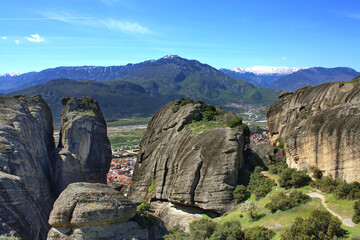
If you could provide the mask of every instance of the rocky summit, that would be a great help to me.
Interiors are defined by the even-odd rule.
[[[360,84],[357,78],[349,82],[332,82],[319,85],[315,87],[305,87],[301,88],[294,93],[290,92],[286,92],[280,95],[278,101],[268,109],[267,114],[268,125],[274,145],[284,140],[286,151],[287,162],[290,167],[294,167],[300,169],[309,169],[310,166],[317,166],[327,175],[331,174],[334,177],[344,179],[349,182],[356,181],[360,181],[360,150],[358,144],[360,140]]]
[[[111,159],[111,147],[107,135],[106,123],[100,109],[98,102],[92,98],[87,97],[81,98],[64,98],[62,101],[63,106],[59,144],[55,154],[55,163],[56,165],[54,178],[57,186],[56,188],[57,196],[61,191],[65,189],[68,184],[81,181],[85,182],[106,183],[106,175],[109,170]]]
[[[191,129],[192,124],[205,115],[203,103],[191,103],[184,105],[182,101],[173,101],[162,108],[152,118],[145,134],[141,141],[140,150],[132,179],[132,183],[129,195],[139,201],[146,199],[151,201],[160,200],[198,208],[219,213],[223,213],[229,209],[233,200],[232,193],[239,180],[239,171],[244,164],[243,151],[246,140],[246,135],[240,127],[232,128],[224,126],[220,127],[209,127],[203,130],[197,130]],[[237,115],[222,112],[216,119],[232,118]],[[205,126],[209,122],[204,121]]]

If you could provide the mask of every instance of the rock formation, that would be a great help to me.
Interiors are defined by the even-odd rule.
[[[59,148],[55,150],[52,117],[50,109],[40,96],[25,97],[20,95],[13,97],[0,97],[0,227],[0,236],[17,237],[24,239],[45,239],[50,228],[47,223],[54,200],[69,183],[82,181],[93,182],[105,182],[111,159],[111,148],[106,132],[106,124],[96,101],[86,97],[78,99],[74,98],[62,100],[64,107],[63,111],[61,133]]]
[[[179,107],[180,101],[173,101],[162,108],[154,115],[142,140],[140,150],[132,179],[132,184],[128,195],[139,201],[145,199],[166,201],[199,208],[220,213],[227,211],[233,199],[232,193],[238,182],[239,172],[244,163],[243,150],[245,143],[245,133],[239,128],[222,127],[197,132],[187,127],[203,112],[201,103],[193,103],[185,105],[174,113],[174,108]]]
[[[8,232],[13,232],[15,236],[19,236],[24,239],[44,239],[45,235],[49,228],[47,224],[47,217],[52,209],[53,199],[51,193],[51,177],[52,167],[51,156],[54,146],[52,118],[50,109],[40,96],[26,97],[21,96],[9,97],[0,97],[0,194],[0,225],[7,225]],[[6,235],[5,231],[0,233]]]
[[[159,239],[163,235],[151,235],[150,229],[141,227],[135,220],[132,220],[136,214],[136,207],[138,203],[131,201],[116,190],[104,184],[90,183],[72,183],[63,191],[55,202],[54,207],[50,216],[49,223],[52,227],[48,234],[48,240],[69,239],[84,239],[88,240],[109,239],[117,240],[128,239]]]
[[[106,183],[106,175],[109,170],[111,159],[111,147],[107,135],[106,123],[100,109],[98,102],[92,98],[87,97],[81,98],[64,98],[62,101],[63,106],[59,144],[56,153],[55,183],[56,185],[55,190],[57,195],[66,188],[68,184],[75,182],[83,182]]]
[[[360,110],[359,106],[360,102],[360,83],[355,80],[348,82],[335,82],[327,83],[313,87],[304,87],[293,93],[282,94],[278,101],[268,109],[267,114],[268,125],[272,136],[272,141],[275,145],[281,141],[285,142],[287,160],[288,166],[300,169],[307,169],[311,166],[318,166],[326,175],[330,174],[334,177],[338,178],[342,178],[349,182],[354,181],[360,181],[360,149],[358,144],[360,140]]]

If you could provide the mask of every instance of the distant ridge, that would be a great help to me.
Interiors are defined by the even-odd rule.
[[[226,106],[234,104],[254,104],[269,105],[275,102],[280,91],[273,89],[266,89],[255,86],[246,81],[233,78],[208,65],[195,60],[190,60],[174,55],[170,55],[156,60],[145,61],[141,63],[115,67],[61,67],[42,71],[38,73],[29,73],[32,79],[38,82],[45,81],[47,83],[10,93],[9,95],[42,95],[44,99],[50,106],[54,114],[55,121],[59,119],[61,109],[58,103],[62,97],[74,97],[89,96],[95,98],[100,104],[106,120],[114,120],[121,117],[139,116],[150,116],[167,102],[184,97],[205,101],[213,105]],[[59,76],[71,76],[70,80],[64,77],[51,81],[46,81]]]
[[[345,67],[329,68],[315,67],[311,68],[301,67],[296,67],[292,68],[286,67],[278,67],[256,66],[255,67],[247,68],[219,69],[223,72],[237,79],[245,80],[257,86],[268,88],[274,88],[294,91],[301,87],[308,85],[313,86],[323,83],[333,81],[348,81],[360,74],[353,69]]]

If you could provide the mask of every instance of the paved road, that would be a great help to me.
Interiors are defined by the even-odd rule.
[[[311,192],[306,194],[312,198],[320,198],[323,205],[331,214],[339,218],[345,226],[354,227],[356,224],[351,220],[353,219],[348,218],[344,218],[339,215],[330,209],[328,207],[326,203],[325,202],[325,196],[319,193],[315,192]]]

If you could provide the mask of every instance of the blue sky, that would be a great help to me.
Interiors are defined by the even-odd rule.
[[[99,66],[121,65],[159,58],[173,53],[185,58],[198,60],[218,68],[248,67],[255,66],[287,66],[292,67],[303,66],[310,67],[317,66],[330,67],[345,66],[360,71],[360,1],[356,0],[254,0],[250,1],[202,0],[80,0],[11,0],[1,1],[0,16],[0,73],[38,71],[51,67],[92,65]]]

